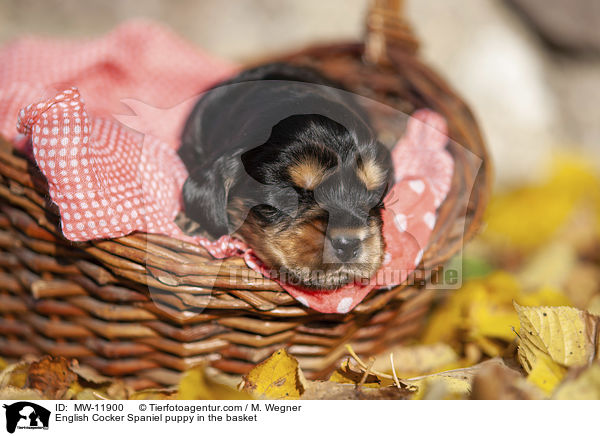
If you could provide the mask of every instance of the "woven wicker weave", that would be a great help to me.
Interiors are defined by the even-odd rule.
[[[300,305],[277,285],[247,268],[240,258],[216,261],[201,247],[159,235],[139,233],[120,238],[73,244],[62,237],[55,206],[49,204],[46,183],[36,167],[4,140],[0,145],[0,355],[12,357],[43,353],[73,357],[98,369],[103,374],[124,377],[136,387],[175,384],[181,371],[203,361],[229,373],[243,373],[282,346],[296,356],[309,377],[325,376],[338,362],[349,342],[360,355],[379,352],[418,333],[431,302],[431,292],[407,285],[372,292],[360,305],[346,315],[322,315]],[[488,195],[490,172],[486,152],[476,124],[467,106],[441,79],[417,59],[417,41],[400,15],[400,1],[375,1],[368,15],[366,44],[340,44],[314,47],[277,59],[315,67],[353,91],[407,113],[426,106],[444,115],[449,125],[450,137],[456,142],[449,145],[456,167],[451,191],[438,212],[438,220],[420,269],[411,276],[418,283],[430,270],[448,260],[477,229]]]

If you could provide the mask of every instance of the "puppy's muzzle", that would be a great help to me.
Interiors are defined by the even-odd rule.
[[[323,259],[325,263],[342,263],[346,264],[359,263],[364,263],[365,260],[363,255],[364,245],[368,236],[368,228],[360,226],[350,228],[333,226],[330,224],[326,234]]]
[[[330,240],[335,256],[342,262],[349,262],[358,257],[361,249],[361,240],[357,238],[351,237],[341,237],[335,238]]]

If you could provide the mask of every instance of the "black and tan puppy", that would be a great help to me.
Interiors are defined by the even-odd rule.
[[[252,247],[260,259],[282,279],[307,288],[334,289],[353,281],[368,279],[381,265],[384,253],[381,212],[384,197],[393,177],[389,151],[376,138],[369,126],[366,115],[350,95],[312,70],[284,64],[269,64],[243,72],[233,79],[219,85],[203,96],[193,110],[185,126],[179,153],[190,174],[182,190],[186,214],[214,239],[225,234],[234,234]]]

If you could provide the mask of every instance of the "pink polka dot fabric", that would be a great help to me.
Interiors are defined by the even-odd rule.
[[[228,236],[213,241],[185,235],[173,222],[181,207],[181,188],[187,176],[185,168],[177,156],[178,134],[194,100],[189,98],[236,71],[233,66],[198,51],[165,29],[153,23],[135,21],[122,26],[103,38],[78,43],[29,38],[0,48],[0,133],[30,153],[48,182],[50,198],[59,206],[63,235],[72,242],[119,237],[138,231],[163,234],[204,245],[215,258],[242,256],[249,267],[268,277],[268,270],[244,242]],[[436,210],[449,191],[454,163],[445,148],[447,141],[445,119],[432,111],[420,110],[410,118],[405,134],[398,142],[392,153],[397,182],[385,200],[384,235],[386,250],[384,265],[368,283],[354,284],[332,291],[311,291],[280,283],[286,291],[304,305],[323,313],[346,313],[362,301],[373,289],[402,283],[419,264],[436,221]],[[124,110],[123,102],[139,116],[110,116]],[[176,109],[167,111],[143,109],[151,107],[172,107]],[[144,133],[128,128],[118,120]]]
[[[180,206],[181,187],[186,177],[185,168],[171,147],[153,137],[145,137],[143,141],[140,135],[132,133],[113,120],[100,117],[89,118],[77,88],[70,88],[65,90],[53,98],[44,102],[28,106],[19,113],[17,130],[31,138],[34,159],[48,182],[50,197],[59,206],[62,230],[66,238],[73,241],[86,241],[91,239],[119,237],[135,231],[178,235],[180,229],[173,223]]]

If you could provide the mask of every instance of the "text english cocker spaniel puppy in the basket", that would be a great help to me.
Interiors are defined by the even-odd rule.
[[[207,92],[196,105],[186,123],[179,153],[190,174],[182,189],[186,216],[199,224],[199,230],[213,239],[229,233],[247,243],[278,280],[309,289],[331,290],[358,281],[368,281],[382,265],[385,250],[382,216],[383,200],[393,183],[393,169],[390,151],[377,140],[366,113],[351,95],[313,70],[279,63],[265,65],[247,70]]]

